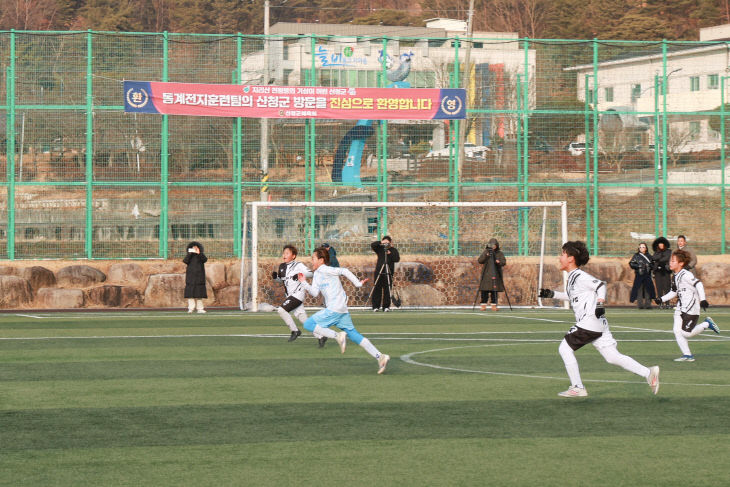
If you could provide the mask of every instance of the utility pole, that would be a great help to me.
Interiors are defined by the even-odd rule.
[[[268,145],[269,133],[269,124],[267,118],[260,118],[260,152],[261,176],[262,180],[268,179],[269,161],[269,149]],[[270,17],[270,0],[265,0],[264,5],[264,49],[263,84],[268,86],[270,75],[270,54],[269,49]],[[261,195],[261,201],[267,200],[268,194],[262,186]]]
[[[470,81],[471,68],[470,67],[470,57],[472,46],[474,2],[474,0],[469,0],[469,6],[467,23],[466,42],[467,43],[465,55],[464,70],[464,76],[461,78],[464,84],[464,88],[467,89],[467,95],[465,99],[467,106],[468,104],[468,88]],[[466,154],[464,146],[467,133],[468,118],[465,117],[464,121],[460,124],[460,128],[458,136],[458,143],[459,157],[458,174],[461,175]]]

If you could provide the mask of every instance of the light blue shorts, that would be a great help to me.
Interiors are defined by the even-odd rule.
[[[348,336],[354,343],[359,344],[364,337],[356,330],[352,321],[349,313],[339,313],[326,309],[319,311],[307,319],[304,324],[304,328],[311,332],[315,329],[315,325],[324,328],[329,328],[334,326],[346,332]]]

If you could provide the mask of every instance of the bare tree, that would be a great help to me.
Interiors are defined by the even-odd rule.
[[[49,30],[53,25],[55,17],[58,12],[58,6],[55,0],[4,0],[5,5],[0,12],[0,28],[5,29],[30,30]]]
[[[550,5],[550,0],[492,0],[483,8],[478,10],[478,14],[475,18],[477,28],[486,30],[516,32],[522,37],[537,37],[544,32],[547,22]]]

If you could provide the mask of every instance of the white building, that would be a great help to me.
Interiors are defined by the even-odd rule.
[[[387,38],[387,54],[397,61],[400,54],[411,53],[411,72],[407,80],[412,87],[433,88],[450,88],[455,58],[456,38],[465,39],[467,22],[451,19],[430,19],[425,27],[414,27],[304,23],[278,23],[270,27],[271,36],[282,36],[270,39],[266,48],[244,55],[242,82],[250,84],[306,85],[313,67],[317,77],[315,84],[321,86],[378,87],[378,75],[384,71],[380,53]],[[476,105],[483,106],[479,97],[491,103],[487,108],[516,109],[516,84],[518,77],[524,78],[526,58],[517,33],[487,32],[474,32],[469,58],[475,68],[468,86]],[[495,118],[478,120],[469,136],[470,142],[488,145],[492,137],[508,138],[515,133],[514,122],[506,117]],[[433,127],[433,149],[442,148],[446,142],[444,123],[435,121],[413,122],[393,120],[394,124],[402,123],[426,125]],[[528,72],[535,73],[535,52],[529,49],[527,57]],[[461,43],[458,51],[460,63],[466,61],[467,43]],[[530,80],[529,99],[534,107],[534,92],[532,76]],[[332,37],[312,40],[311,34]],[[263,73],[268,64],[269,68],[268,81]]]
[[[604,61],[597,64],[597,82],[593,81],[594,68],[593,63],[565,68],[577,73],[577,95],[580,100],[592,99],[594,94],[592,90],[597,88],[597,107],[598,111],[613,110],[625,113],[644,126],[645,131],[635,130],[627,144],[633,143],[637,145],[655,144],[655,122],[659,122],[659,133],[661,133],[661,114],[665,108],[661,85],[665,73],[667,82],[666,109],[668,115],[667,151],[684,152],[719,149],[721,143],[720,134],[709,127],[709,116],[694,113],[714,110],[721,105],[721,83],[730,71],[730,50],[727,43],[717,41],[730,40],[730,24],[703,29],[700,32],[700,41],[708,44],[695,43],[682,45],[670,44],[666,56],[666,71],[661,46],[657,46],[655,54],[639,55]]]

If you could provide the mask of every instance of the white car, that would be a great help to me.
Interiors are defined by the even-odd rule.
[[[464,144],[465,156],[471,158],[484,158],[486,153],[492,149],[486,146],[478,146],[472,143],[467,142]],[[442,149],[430,151],[424,156],[428,158],[443,157],[448,157],[450,149],[448,143],[447,146]]]
[[[572,156],[579,156],[584,154],[586,149],[586,144],[583,142],[571,142],[567,147],[567,149]]]

